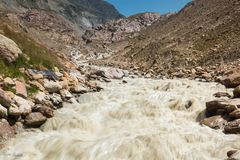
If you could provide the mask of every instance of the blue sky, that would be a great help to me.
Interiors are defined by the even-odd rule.
[[[159,12],[162,14],[170,12],[178,11],[182,8],[189,2],[192,0],[105,0],[107,1],[114,5],[120,12],[121,13],[126,16],[132,15],[137,13],[148,12]]]

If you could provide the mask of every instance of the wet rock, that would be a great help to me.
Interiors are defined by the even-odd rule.
[[[237,109],[233,111],[234,112],[229,113],[229,115],[231,118],[235,118],[236,119],[240,118],[240,109]]]
[[[31,113],[32,109],[32,108],[34,105],[32,102],[25,99],[21,97],[17,96],[16,97],[15,95],[14,100],[20,111],[22,115],[26,115],[30,113]]]
[[[233,111],[239,107],[240,107],[240,98],[237,98],[233,99],[226,99],[228,100],[224,99],[214,100],[206,103],[206,113],[208,116],[216,114],[216,113],[219,109],[223,109],[225,112],[229,113]]]
[[[62,99],[60,95],[55,93],[53,93],[53,94],[49,96],[51,101],[52,102],[54,106],[61,107],[62,107],[63,100]]]
[[[42,113],[38,112],[33,112],[26,116],[24,123],[26,126],[33,127],[39,127],[46,122],[47,118],[45,116],[44,117]]]
[[[12,102],[12,101],[6,92],[1,89],[0,90],[0,104],[4,106],[5,107],[10,107]]]
[[[16,60],[21,53],[22,55],[22,51],[19,48],[15,42],[10,39],[6,37],[1,34],[0,35],[0,53],[1,57],[2,57],[10,63]]]
[[[240,98],[240,86],[238,86],[234,89],[233,94],[235,98]]]
[[[55,93],[59,92],[62,88],[61,84],[59,82],[49,81],[45,81],[44,86],[47,91],[51,93]]]
[[[4,144],[4,142],[5,142],[14,136],[15,134],[13,127],[10,126],[10,125],[6,120],[2,119],[0,121],[0,148],[2,148]]]
[[[236,119],[236,120],[229,122],[227,124],[224,128],[225,133],[232,134],[236,134],[240,133],[240,119]]]
[[[1,105],[0,106],[0,118],[6,118],[8,115],[8,110],[4,107]]]
[[[222,116],[218,115],[217,116],[213,116],[208,118],[206,118],[200,122],[201,125],[205,125],[211,128],[216,129],[223,129],[224,127],[227,123],[227,122]]]
[[[16,95],[20,96],[24,98],[27,98],[27,91],[25,83],[18,81],[16,81]]]
[[[228,155],[228,159],[226,160],[240,160],[240,151],[238,150],[233,150],[231,151],[230,151],[226,154]]]
[[[227,152],[227,155],[230,159],[231,157],[231,156],[237,152],[239,151],[237,150],[231,150]]]
[[[225,92],[218,92],[213,95],[218,98],[224,97],[226,97],[230,98],[231,96],[229,93]]]
[[[7,86],[14,86],[15,84],[15,82],[9,77],[8,77],[4,79],[4,85]]]

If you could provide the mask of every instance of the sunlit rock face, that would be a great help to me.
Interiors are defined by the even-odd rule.
[[[215,83],[202,83],[194,81],[184,80],[158,80],[136,79],[126,79],[127,83],[122,84],[122,81],[114,81],[108,84],[102,84],[105,89],[98,93],[90,93],[82,95],[77,101],[72,104],[67,104],[61,109],[57,111],[55,117],[47,121],[40,131],[32,131],[19,135],[9,143],[7,147],[0,152],[0,159],[35,160],[40,160],[44,159],[51,160],[147,160],[214,160],[225,159],[227,151],[234,149],[239,149],[240,144],[238,135],[226,135],[219,130],[214,130],[204,126],[199,125],[199,121],[204,117],[205,102],[214,99],[213,94],[220,91],[227,91],[224,87]]]

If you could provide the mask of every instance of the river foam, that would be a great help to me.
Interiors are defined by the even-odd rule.
[[[239,135],[225,135],[219,130],[214,130],[204,126],[200,126],[197,121],[201,118],[202,112],[205,108],[205,102],[214,99],[213,94],[219,91],[227,91],[224,87],[215,83],[204,83],[187,80],[158,80],[136,79],[127,79],[128,84],[122,84],[121,81],[116,81],[106,84],[102,84],[105,89],[98,93],[88,93],[80,96],[77,103],[69,104],[65,104],[63,108],[55,112],[56,116],[48,121],[42,126],[41,131],[33,131],[22,133],[12,140],[4,150],[0,151],[0,159],[5,160],[214,160],[225,159],[227,151],[234,149],[240,149]]]

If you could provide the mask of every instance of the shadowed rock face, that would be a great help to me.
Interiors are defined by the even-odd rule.
[[[29,9],[34,9],[46,11],[53,11],[60,15],[64,16],[65,18],[73,23],[79,31],[83,31],[87,27],[91,27],[96,24],[103,23],[109,20],[115,19],[123,17],[112,5],[102,0],[53,0],[55,1],[49,0],[2,0],[0,3],[0,9],[15,12],[25,12]]]

